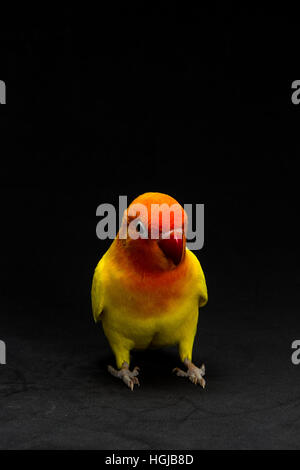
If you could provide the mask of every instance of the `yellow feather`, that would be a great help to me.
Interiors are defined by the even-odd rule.
[[[118,369],[125,362],[130,363],[130,349],[145,349],[149,347],[158,347],[175,344],[179,344],[179,353],[182,361],[186,358],[191,360],[194,338],[196,333],[198,318],[198,308],[204,306],[207,301],[207,289],[204,275],[200,263],[195,255],[187,249],[183,267],[180,269],[185,269],[184,276],[180,277],[171,285],[166,282],[161,282],[154,291],[147,290],[147,278],[142,278],[138,284],[139,288],[135,290],[135,279],[130,271],[122,269],[122,265],[118,265],[118,255],[115,241],[100,261],[95,271],[92,286],[92,302],[93,314],[95,321],[102,321],[104,332],[115,355]]]

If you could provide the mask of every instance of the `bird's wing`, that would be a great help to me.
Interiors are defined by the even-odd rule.
[[[208,300],[208,296],[206,282],[205,278],[200,262],[199,263],[199,276],[198,280],[199,290],[199,307],[201,307],[205,306]]]
[[[188,254],[191,260],[193,267],[194,276],[192,277],[195,279],[196,285],[195,285],[197,292],[199,296],[199,307],[203,307],[207,303],[208,299],[208,296],[206,283],[204,274],[200,263],[198,259],[194,253],[187,249]]]
[[[96,323],[100,320],[101,314],[104,308],[104,287],[103,282],[104,260],[104,256],[98,264],[95,270],[92,285],[91,295],[93,316]]]

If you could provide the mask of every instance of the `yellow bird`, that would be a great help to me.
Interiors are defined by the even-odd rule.
[[[108,366],[109,373],[123,380],[132,391],[135,384],[139,385],[139,367],[130,370],[130,351],[134,349],[143,349],[177,344],[179,348],[179,355],[187,370],[174,369],[178,376],[188,377],[192,383],[205,387],[205,369],[204,364],[199,368],[192,363],[192,350],[197,327],[199,308],[207,303],[207,288],[202,268],[196,256],[186,248],[186,236],[187,216],[185,211],[173,197],[159,193],[145,193],[134,200],[125,212],[119,233],[96,267],[93,279],[91,296],[94,321],[102,321],[104,332],[115,356],[117,369]]]

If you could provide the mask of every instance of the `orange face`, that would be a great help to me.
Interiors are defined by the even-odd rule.
[[[122,242],[123,246],[133,261],[144,270],[167,270],[174,269],[184,260],[186,239],[185,235],[187,227],[187,216],[184,210],[178,202],[173,198],[167,195],[159,193],[145,193],[134,200],[125,212],[121,228],[118,237]]]

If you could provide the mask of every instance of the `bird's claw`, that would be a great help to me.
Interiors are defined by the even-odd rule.
[[[201,385],[203,389],[204,389],[206,385],[206,381],[203,377],[205,374],[205,368],[204,364],[199,368],[195,366],[192,362],[188,362],[190,363],[187,363],[188,369],[186,372],[177,367],[173,369],[173,372],[175,372],[177,376],[184,377],[188,377],[191,382],[196,385],[199,384]]]
[[[132,371],[129,370],[129,366],[128,364],[124,362],[121,369],[120,370],[116,370],[116,369],[109,365],[108,367],[108,371],[114,376],[121,379],[133,392],[134,386],[135,385],[140,386],[139,380],[138,380],[137,376],[139,373],[140,368],[136,366]]]

